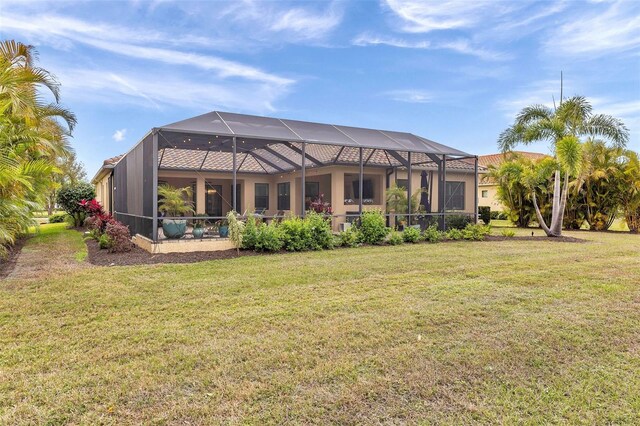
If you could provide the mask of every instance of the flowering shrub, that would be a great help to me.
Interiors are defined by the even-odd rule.
[[[105,214],[104,210],[100,203],[94,198],[89,200],[82,199],[79,203],[81,207],[90,217],[95,216],[100,216]]]
[[[310,203],[309,209],[317,213],[331,215],[332,213],[332,208],[330,203],[324,201],[324,194],[320,194],[318,198]]]
[[[111,220],[106,226],[105,233],[111,241],[111,244],[108,248],[110,252],[127,252],[131,250],[133,245],[130,239],[129,227],[115,220]]]

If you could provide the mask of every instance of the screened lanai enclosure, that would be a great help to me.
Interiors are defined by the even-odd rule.
[[[132,149],[119,160],[113,169],[113,212],[117,219],[128,225],[133,236],[138,234],[155,242],[163,242],[161,220],[171,219],[158,213],[158,184],[191,188],[194,213],[180,219],[205,222],[205,238],[220,237],[220,226],[229,210],[244,216],[254,215],[266,221],[278,220],[289,214],[304,216],[310,209],[326,214],[335,230],[346,229],[364,210],[377,209],[385,212],[389,225],[420,226],[435,224],[444,229],[449,216],[467,215],[475,221],[477,209],[477,157],[410,133],[334,125],[223,112],[212,112],[153,129]]]

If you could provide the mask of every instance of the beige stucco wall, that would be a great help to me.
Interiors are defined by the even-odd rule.
[[[269,183],[269,208],[265,214],[274,215],[278,213],[277,204],[277,183],[284,182],[290,182],[290,202],[291,210],[284,213],[292,212],[299,215],[302,211],[301,194],[301,172],[293,172],[270,175],[262,175],[238,173],[237,181],[241,186],[241,205],[243,213],[254,209],[255,183]],[[349,212],[357,212],[358,204],[344,204],[345,174],[359,174],[358,166],[329,166],[318,168],[307,168],[306,173],[306,181],[310,182],[315,181],[320,183],[320,193],[324,193],[326,201],[331,202],[334,215],[343,215]],[[229,173],[219,173],[159,170],[159,180],[165,181],[172,185],[186,186],[193,182],[197,183],[197,213],[204,213],[205,185],[205,180],[215,184],[221,184],[223,188],[222,195],[231,205],[232,201],[231,187],[232,181]],[[375,182],[374,187],[376,204],[363,206],[364,210],[376,209],[385,210],[385,183],[386,169],[364,167],[364,174],[372,177]],[[473,213],[474,205],[474,173],[464,173],[452,171],[447,171],[447,181],[465,181],[465,207],[464,212]],[[421,170],[415,170],[412,174],[412,191],[415,192],[420,185],[421,177]],[[438,185],[433,184],[433,211],[438,211]],[[407,172],[399,170],[397,174],[397,179],[406,179]],[[232,207],[223,202],[223,214],[227,213]],[[345,219],[334,219],[334,228],[340,223]],[[392,186],[395,179],[395,173],[389,178]],[[434,172],[434,178],[437,178],[437,172]]]
[[[109,175],[106,175],[101,179],[94,184],[96,195],[96,199],[103,207],[107,212],[109,209],[111,193],[109,186]]]
[[[489,184],[480,184],[478,192],[479,202],[479,206],[489,206],[491,209],[491,211],[502,211],[504,208],[502,204],[498,199],[497,194],[497,186]],[[483,191],[487,191],[486,197],[483,197]]]

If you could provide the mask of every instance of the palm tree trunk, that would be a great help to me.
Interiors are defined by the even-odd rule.
[[[561,180],[560,175],[560,171],[556,169],[554,177],[554,186],[552,208],[552,212],[550,228],[553,233],[557,229],[559,218],[557,213],[560,208],[560,203],[561,189],[560,182]]]
[[[535,189],[533,189],[532,194],[532,198],[535,210],[536,216],[540,226],[549,237],[553,236],[550,229],[549,228],[546,224],[543,218],[538,205],[536,196],[535,191]]]
[[[566,208],[566,205],[568,197],[568,191],[569,175],[570,174],[566,173],[563,186],[563,189],[560,195],[560,205],[557,211],[552,212],[555,220],[555,224],[551,229],[554,236],[561,236],[564,216],[564,212]],[[560,174],[556,174],[557,179]],[[559,179],[558,181],[558,187],[559,185]]]

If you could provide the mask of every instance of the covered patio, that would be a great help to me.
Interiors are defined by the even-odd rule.
[[[477,209],[477,157],[413,134],[222,112],[212,112],[153,129],[132,149],[121,158],[113,169],[113,212],[117,219],[128,225],[133,235],[137,234],[154,243],[162,243],[164,239],[159,227],[160,220],[173,218],[158,216],[158,184],[165,183],[178,187],[192,187],[196,215],[176,219],[203,220],[213,229],[230,210],[245,216],[255,214],[266,220],[277,220],[288,214],[304,216],[309,209],[317,209],[320,202],[335,231],[340,230],[369,208],[385,211],[390,225],[400,213],[409,226],[427,219],[445,229],[447,215],[471,214],[475,220]],[[405,212],[386,213],[385,194],[394,184],[406,190],[408,205]],[[462,196],[447,176],[458,176],[455,181],[463,185]],[[412,197],[420,187],[419,210]],[[464,191],[464,182],[473,187],[472,191]],[[216,237],[215,230],[204,236]]]

